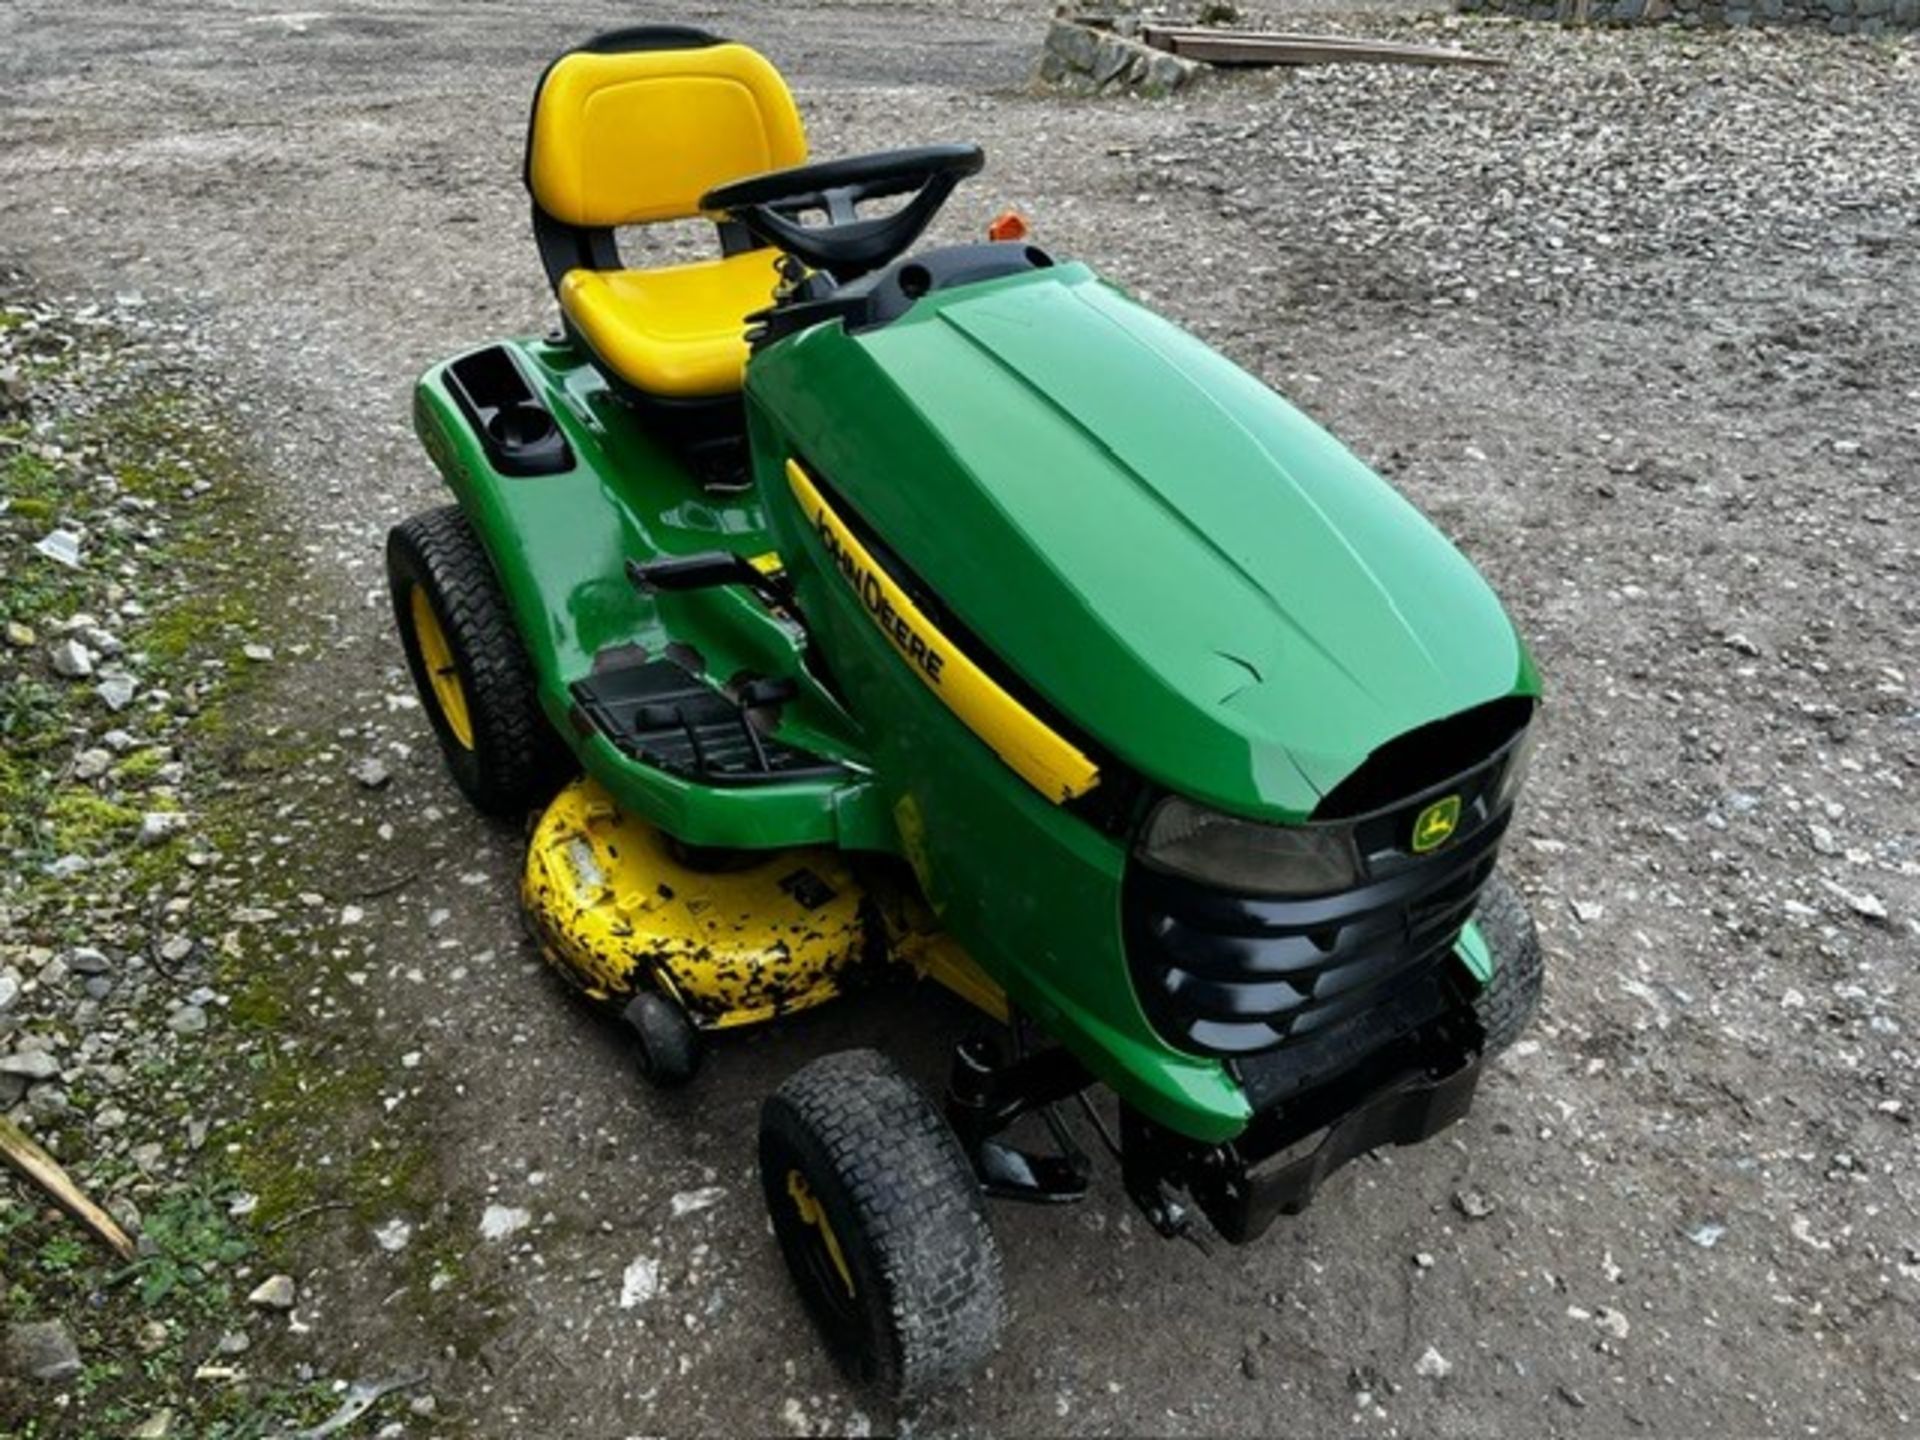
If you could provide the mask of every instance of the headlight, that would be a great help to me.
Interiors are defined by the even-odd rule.
[[[1513,747],[1500,780],[1493,810],[1497,812],[1505,808],[1515,800],[1528,772],[1535,744],[1535,729],[1530,725]]]
[[[1155,868],[1236,893],[1299,896],[1324,894],[1351,888],[1360,877],[1352,834],[1347,826],[1319,824],[1284,826],[1250,821],[1213,811],[1174,796],[1161,801],[1149,818],[1138,846],[1142,860]]]

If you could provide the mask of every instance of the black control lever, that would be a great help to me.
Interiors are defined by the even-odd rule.
[[[746,587],[772,606],[780,609],[792,604],[791,587],[782,573],[765,573],[744,556],[728,551],[712,551],[683,556],[662,557],[644,562],[629,560],[625,568],[629,579],[641,593],[678,593],[736,585]]]

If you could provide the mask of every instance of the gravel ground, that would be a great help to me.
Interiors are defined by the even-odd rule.
[[[845,1390],[817,1354],[766,1237],[748,1163],[757,1098],[811,1054],[881,1038],[932,1079],[960,1018],[942,1004],[869,999],[739,1043],[684,1097],[641,1092],[618,1042],[541,977],[510,909],[519,837],[462,812],[410,703],[378,589],[384,527],[439,497],[406,427],[405,386],[437,354],[550,314],[515,177],[527,91],[549,53],[608,18],[600,6],[341,4],[325,14],[272,15],[201,1],[155,22],[141,6],[18,4],[0,16],[0,258],[195,369],[293,536],[257,542],[299,563],[268,686],[247,715],[259,747],[209,751],[206,779],[248,812],[230,839],[276,904],[232,945],[241,974],[285,976],[267,1016],[279,1089],[198,1092],[232,1150],[189,1160],[175,1120],[129,1113],[114,1144],[161,1143],[177,1176],[224,1162],[283,1225],[258,1241],[299,1287],[292,1317],[261,1310],[238,1374],[179,1383],[186,1410],[230,1390],[428,1373],[429,1415],[390,1399],[375,1419],[402,1432],[492,1435],[839,1430],[1540,1435],[1896,1433],[1920,1410],[1913,960],[1920,924],[1915,477],[1920,476],[1920,48],[1793,34],[1687,36],[1343,17],[1366,32],[1462,41],[1513,60],[1497,75],[1365,69],[1235,77],[1170,102],[1065,101],[1026,92],[1042,3],[705,5],[686,15],[756,42],[790,73],[822,154],[948,137],[983,140],[993,168],[951,207],[949,237],[1016,203],[1054,250],[1089,258],[1311,409],[1420,502],[1488,572],[1534,643],[1551,691],[1545,740],[1510,859],[1550,947],[1546,1012],[1456,1133],[1355,1167],[1258,1246],[1209,1256],[1147,1236],[1110,1179],[1077,1211],[997,1211],[1017,1316],[1001,1360],[970,1392],[898,1417]],[[0,1049],[72,1024],[72,987],[33,982]],[[261,1033],[213,996],[202,1046],[224,1054]],[[88,1404],[41,1388],[39,1434],[82,1431]],[[225,1324],[183,1329],[183,1376],[216,1350]],[[96,1110],[58,1136],[75,1163],[101,1140]],[[76,753],[102,725],[76,713]]]

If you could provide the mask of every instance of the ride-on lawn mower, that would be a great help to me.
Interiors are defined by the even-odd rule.
[[[963,1377],[990,1352],[1004,1307],[983,1195],[1053,1203],[1084,1195],[1096,1136],[1155,1229],[1249,1241],[1367,1149],[1424,1140],[1466,1112],[1485,1058],[1512,1040],[1537,1003],[1542,964],[1529,915],[1494,866],[1523,774],[1539,679],[1491,588],[1420,514],[1331,437],[1226,359],[1000,218],[984,242],[907,252],[982,152],[948,144],[811,164],[789,90],[755,51],[687,28],[645,28],[604,35],[555,60],[537,86],[524,165],[539,250],[565,318],[554,336],[494,343],[431,368],[416,388],[416,428],[458,502],[402,523],[388,541],[392,596],[410,667],[455,780],[482,811],[516,817],[538,806],[521,899],[546,958],[631,1025],[642,1069],[661,1084],[689,1079],[710,1036],[813,1006],[871,977],[908,972],[952,988],[992,1022],[957,1048],[941,1105],[871,1050],[828,1056],[799,1071],[763,1107],[758,1162],[779,1246],[831,1349],[850,1373],[906,1395]],[[616,231],[694,217],[716,225],[716,258],[629,269]]]

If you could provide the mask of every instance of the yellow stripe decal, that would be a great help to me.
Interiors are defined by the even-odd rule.
[[[860,600],[868,617],[923,683],[1014,771],[1055,804],[1083,795],[1099,782],[1099,769],[1087,756],[1037,718],[936,629],[895,581],[883,571],[821,495],[802,467],[790,458],[786,468],[791,489],[842,579]]]

